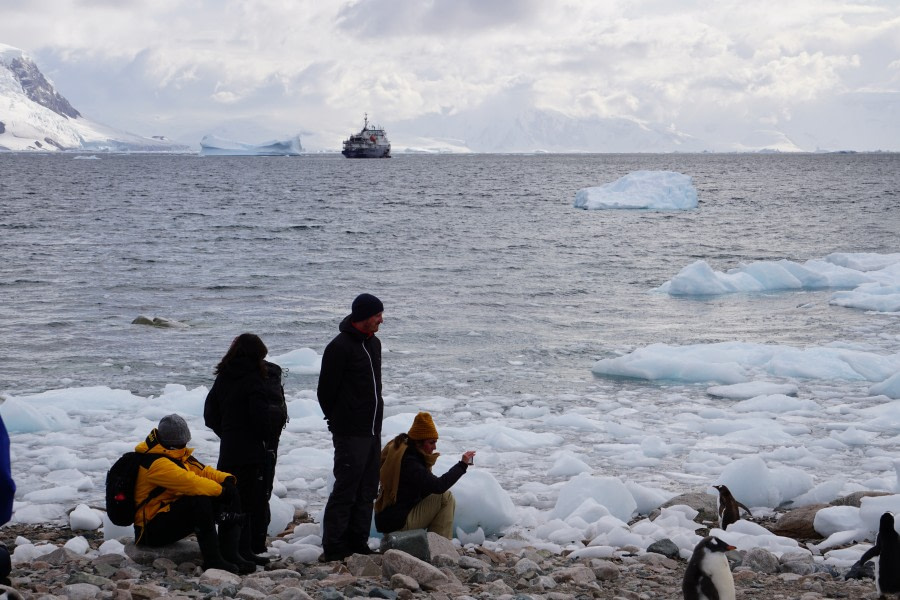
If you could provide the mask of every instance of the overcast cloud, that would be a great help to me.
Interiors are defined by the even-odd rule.
[[[231,134],[252,142],[301,131],[305,147],[338,149],[342,137],[360,126],[364,111],[391,130],[391,124],[492,106],[510,111],[533,107],[556,110],[573,117],[626,117],[654,123],[712,141],[739,141],[759,131],[777,130],[802,143],[832,149],[900,149],[900,2],[893,0],[856,2],[825,0],[690,1],[390,0],[336,1],[0,0],[0,42],[24,49],[70,102],[88,118],[137,133],[195,142],[205,133]]]

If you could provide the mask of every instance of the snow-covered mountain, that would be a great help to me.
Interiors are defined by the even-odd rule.
[[[173,143],[161,137],[147,138],[112,128],[85,118],[59,93],[24,51],[0,43],[0,151],[46,151],[69,150],[100,151],[178,152],[190,150],[187,146]]]
[[[474,152],[552,152],[556,153],[577,152],[603,153],[654,152],[694,152],[709,149],[702,141],[681,132],[632,119],[592,117],[576,118],[554,110],[526,107],[506,109],[489,105],[451,115],[427,115],[390,128],[400,150],[406,133],[414,133],[419,138],[415,144],[421,147],[428,144],[424,140],[436,140],[438,147],[447,144],[447,140],[455,140],[454,147],[463,146]]]

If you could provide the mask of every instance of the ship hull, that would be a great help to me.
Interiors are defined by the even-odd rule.
[[[390,148],[376,147],[371,148],[364,148],[344,149],[342,152],[343,156],[350,158],[390,158]]]

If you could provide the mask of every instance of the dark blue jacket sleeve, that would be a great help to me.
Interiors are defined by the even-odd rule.
[[[10,446],[10,440],[1,416],[0,418],[0,524],[6,523],[11,519],[13,503],[16,488],[11,473]]]

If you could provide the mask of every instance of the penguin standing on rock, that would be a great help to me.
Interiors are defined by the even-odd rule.
[[[749,516],[752,516],[751,510],[735,499],[728,487],[724,485],[714,485],[713,487],[719,491],[718,505],[719,523],[721,529],[726,530],[727,526],[739,520],[740,518],[740,509],[742,508],[747,512]]]
[[[900,597],[900,538],[894,527],[894,516],[889,512],[885,512],[881,517],[875,545],[867,551],[851,569],[861,570],[867,561],[877,556],[878,560],[875,564],[875,583],[877,592],[882,599],[889,596],[895,598]]]
[[[709,536],[702,539],[696,546],[686,569],[682,586],[684,600],[735,600],[736,596],[733,578],[725,552],[736,548],[713,536]]]

